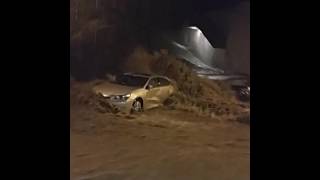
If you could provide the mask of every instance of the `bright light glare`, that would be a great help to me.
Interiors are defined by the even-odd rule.
[[[198,40],[201,36],[201,32],[202,31],[198,30],[196,36],[196,37]]]
[[[190,26],[186,28],[194,30],[196,31],[196,38],[199,39],[201,35],[202,32],[198,27],[194,26]]]
[[[187,28],[195,30],[199,30],[200,32],[200,29],[199,28],[194,26],[189,26],[191,27],[187,27]]]

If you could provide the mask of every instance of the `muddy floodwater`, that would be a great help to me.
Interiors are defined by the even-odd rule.
[[[78,180],[84,179],[99,180],[200,180],[210,180],[214,179],[221,180],[246,180],[250,179],[250,127],[248,124],[237,123],[232,121],[221,121],[206,117],[201,117],[189,112],[159,108],[148,111],[141,114],[128,116],[103,113],[88,110],[81,107],[71,107],[71,127],[70,134],[71,142],[70,146],[71,150],[70,154],[71,158],[71,180]]]

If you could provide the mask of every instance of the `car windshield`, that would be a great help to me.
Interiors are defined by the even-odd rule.
[[[129,75],[123,74],[125,75],[121,75],[116,78],[116,83],[123,85],[137,87],[143,87],[147,81],[148,79],[149,78],[139,76]]]

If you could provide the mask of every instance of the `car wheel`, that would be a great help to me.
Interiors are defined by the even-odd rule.
[[[132,107],[132,111],[135,112],[141,112],[143,109],[142,100],[138,99],[136,100],[135,100]]]

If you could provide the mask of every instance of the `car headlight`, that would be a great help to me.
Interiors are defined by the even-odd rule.
[[[131,94],[126,94],[128,95],[122,95],[120,98],[124,101],[126,101],[129,97],[130,99]]]
[[[110,97],[108,95],[101,93],[99,94],[104,97]]]
[[[131,95],[132,94],[128,94],[124,95],[117,95],[111,96],[111,100],[118,101],[126,101]]]

